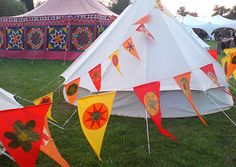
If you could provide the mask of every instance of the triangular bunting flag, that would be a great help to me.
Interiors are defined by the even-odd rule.
[[[137,52],[136,48],[131,37],[130,37],[123,43],[123,47],[132,55],[139,60],[140,60],[140,59]]]
[[[218,60],[218,55],[217,50],[208,50],[208,53],[216,60]]]
[[[98,65],[91,70],[89,72],[90,77],[92,81],[93,82],[95,87],[96,87],[97,91],[99,92],[101,88],[101,64]]]
[[[77,96],[80,83],[80,78],[78,78],[74,80],[64,86],[65,88],[66,93],[68,100],[71,105],[73,105],[75,101]]]
[[[221,59],[221,63],[224,70],[225,75],[227,75],[228,70],[226,69],[228,69],[228,65],[230,61],[230,55],[228,55],[222,58]]]
[[[45,119],[47,113],[50,106],[50,104],[43,104],[45,105],[40,105],[27,107],[18,109],[6,110],[0,112],[0,139],[9,154],[16,160],[17,164],[21,167],[34,167],[36,163],[38,157],[39,149],[42,137],[42,133]]]
[[[113,54],[109,56],[109,58],[112,62],[112,63],[116,68],[119,73],[123,76],[123,75],[120,70],[119,61],[119,53],[117,49]]]
[[[209,64],[205,66],[200,68],[208,77],[208,78],[212,80],[212,82],[216,85],[226,93],[230,95],[231,97],[231,94],[225,90],[225,89],[221,87],[219,83],[214,69],[213,64]]]
[[[189,73],[185,73],[174,77],[174,78],[176,82],[179,86],[183,92],[184,94],[187,98],[192,107],[204,125],[207,126],[207,124],[195,106],[193,101],[192,98],[192,94],[190,88],[190,84],[191,72],[187,72]]]
[[[230,58],[230,62],[229,60],[227,71],[227,76],[226,74],[227,80],[228,80],[235,70],[236,68],[236,52],[232,52],[234,53],[231,53]]]
[[[57,121],[53,118],[52,117],[52,110],[53,96],[53,92],[52,92],[48,94],[33,101],[34,104],[37,105],[50,103],[51,104],[49,109],[47,113],[47,118],[51,120],[56,122]]]
[[[135,25],[140,24],[144,24],[149,22],[150,18],[150,17],[151,16],[147,15],[145,16],[140,19],[135,23],[133,24]]]
[[[81,98],[78,101],[78,110],[80,122],[83,131],[86,137],[98,158],[101,160],[100,154],[103,140],[106,129],[108,123],[112,108],[113,103],[115,96],[115,92],[108,92],[110,93],[99,94]]]
[[[45,121],[45,124],[42,136],[41,144],[40,146],[40,150],[51,158],[56,162],[63,167],[70,167],[70,166],[66,160],[62,157],[57,148],[52,138],[49,130],[47,118]]]
[[[134,91],[136,95],[144,106],[146,110],[149,114],[151,118],[160,132],[161,133],[166,136],[169,137],[175,141],[176,141],[176,138],[172,135],[165,129],[162,126],[162,120],[160,104],[160,82],[158,81],[156,82],[154,82],[134,87]]]
[[[141,24],[136,30],[136,31],[141,32],[150,37],[154,40],[154,38],[150,32],[148,31],[144,25],[145,24]]]

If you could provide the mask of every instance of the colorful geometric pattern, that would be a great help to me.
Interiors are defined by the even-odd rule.
[[[10,50],[20,50],[24,49],[24,33],[23,28],[18,28],[14,27],[16,28],[12,27],[14,28],[8,28],[7,31],[7,48]]]
[[[79,51],[82,52],[88,48],[92,43],[94,40],[94,26],[85,25],[83,26],[71,26],[71,50],[75,51]]]
[[[4,47],[4,28],[0,28],[0,49],[3,49]]]
[[[106,30],[107,26],[100,24],[97,26],[97,38],[99,36]]]
[[[67,36],[68,28],[65,26],[55,26],[53,27],[49,27],[48,30],[47,46],[49,50],[54,50],[58,51],[67,49]]]
[[[27,41],[26,48],[30,50],[42,50],[44,47],[45,39],[45,35],[44,31],[45,32],[44,28],[40,27],[27,27],[26,30],[27,35],[26,39]]]

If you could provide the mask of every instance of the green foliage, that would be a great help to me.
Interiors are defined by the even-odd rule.
[[[34,9],[34,5],[33,0],[21,0],[22,3],[25,4],[25,5],[28,10],[29,11],[33,9]]]
[[[185,10],[187,9],[183,6],[182,6],[177,10],[177,14],[183,16],[189,15],[197,17],[199,15],[195,12],[189,12]]]
[[[124,10],[129,4],[129,0],[112,0],[109,4],[109,9],[116,13],[117,14],[121,14]]]
[[[27,11],[25,7],[20,1],[14,0],[0,0],[0,16],[13,16],[22,14],[26,12]]]
[[[228,13],[231,9],[229,8],[225,8],[225,6],[222,6],[216,5],[213,10],[214,12],[212,16],[219,15],[223,16],[224,15]]]
[[[177,138],[177,143],[160,134],[150,119],[149,124],[151,151],[151,156],[149,157],[147,151],[147,144],[145,120],[141,119],[115,116],[111,116],[105,136],[101,156],[104,162],[100,162],[89,145],[82,131],[77,114],[73,117],[64,130],[62,130],[50,124],[50,130],[58,149],[66,160],[74,167],[82,166],[85,167],[130,167],[159,167],[223,167],[236,167],[236,139],[235,127],[220,111],[219,113],[205,116],[204,117],[209,126],[205,128],[197,117],[192,118],[170,119],[163,119],[163,126]],[[1,87],[19,96],[32,100],[48,93],[58,87],[59,83],[58,76],[72,63],[68,62],[63,66],[63,61],[34,61],[34,63],[30,60],[6,60],[0,61],[0,83]],[[57,121],[60,126],[66,121],[77,107],[71,106],[64,102],[61,92],[57,90],[54,95],[53,116]],[[54,161],[42,153],[40,153],[37,163],[37,167],[60,167]],[[4,156],[0,156],[0,166],[9,167],[16,167],[15,163]],[[234,120],[236,120],[236,113],[234,108],[225,112]],[[215,49],[217,42],[210,42],[211,49]],[[48,85],[53,79],[57,79],[52,84]],[[23,105],[30,105],[27,101]],[[41,89],[46,87],[43,91]]]

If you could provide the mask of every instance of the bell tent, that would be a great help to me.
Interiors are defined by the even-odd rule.
[[[76,60],[71,65],[61,76],[65,78],[64,85],[64,96],[66,101],[77,106],[76,100],[72,101],[68,98],[75,92],[76,99],[94,92],[117,91],[112,114],[134,117],[145,117],[145,109],[134,94],[133,87],[140,85],[156,81],[160,81],[160,100],[162,116],[167,118],[196,116],[196,114],[187,99],[182,90],[175,80],[175,76],[180,76],[184,74],[191,74],[191,81],[189,85],[183,83],[183,88],[191,90],[192,100],[199,111],[202,115],[214,113],[232,106],[233,104],[232,97],[226,93],[227,84],[224,73],[219,63],[214,60],[197,42],[175,18],[161,5],[160,1],[152,0],[134,0],[126,9],[98,39]],[[215,69],[209,73],[204,73],[203,67],[208,67],[211,66]],[[67,86],[74,83],[72,94],[68,94]],[[79,91],[77,88],[79,84]]]
[[[4,17],[0,18],[0,58],[30,59],[71,60],[75,60],[109,25],[113,22],[117,15],[106,8],[106,7],[96,0],[48,0],[37,8],[22,15],[10,17]]]
[[[21,105],[15,100],[14,95],[13,95],[10,93],[1,88],[0,89],[0,111],[3,110],[11,109],[16,108],[20,108],[23,106]]]

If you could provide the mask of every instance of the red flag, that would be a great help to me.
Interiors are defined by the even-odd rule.
[[[151,16],[147,15],[145,16],[140,19],[135,23],[133,24],[135,25],[140,24],[144,24],[149,22],[150,18],[150,17]]]
[[[134,87],[134,91],[136,95],[144,106],[153,121],[160,132],[161,133],[166,136],[169,137],[175,141],[176,141],[176,138],[172,135],[165,129],[162,126],[162,120],[160,104],[160,83],[161,82],[157,81],[155,82],[154,82]]]
[[[208,53],[216,60],[218,60],[218,55],[217,50],[208,50]]]
[[[213,83],[223,90],[223,91],[231,96],[231,94],[225,90],[225,89],[221,87],[219,83],[216,75],[215,72],[213,65],[214,64],[209,64],[205,66],[200,68],[208,77],[208,78],[212,80]]]
[[[190,84],[191,72],[187,72],[187,73],[182,74],[174,77],[174,78],[176,82],[179,86],[183,92],[184,94],[187,98],[192,107],[204,125],[207,126],[207,124],[199,112],[197,108],[196,108],[192,99],[192,96],[190,88]]]
[[[154,41],[154,38],[150,32],[148,31],[144,25],[145,24],[141,24],[136,30],[136,31],[141,32],[152,38]]]
[[[16,160],[17,164],[21,167],[34,167],[38,156],[42,135],[46,115],[51,104],[42,104],[44,105],[39,105],[16,109],[1,111],[0,114],[0,139],[9,154]]]
[[[90,69],[89,74],[98,92],[99,90],[100,92],[101,84],[101,64],[98,65],[91,70]]]

